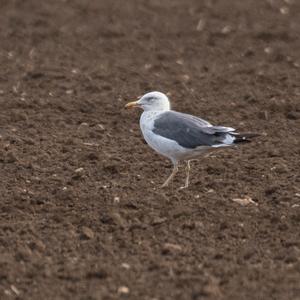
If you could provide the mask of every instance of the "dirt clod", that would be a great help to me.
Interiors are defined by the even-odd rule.
[[[91,228],[84,226],[82,228],[82,238],[87,239],[93,239],[95,235],[93,230]]]
[[[162,248],[162,254],[166,254],[180,252],[182,251],[182,247],[180,245],[171,243],[165,243]]]

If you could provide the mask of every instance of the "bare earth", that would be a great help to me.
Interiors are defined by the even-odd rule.
[[[63,0],[43,1],[1,0],[0,6],[0,299],[66,299],[99,300],[121,299],[154,300],[247,299],[300,300],[300,181],[299,177],[300,153],[300,2],[296,0],[283,1],[187,0],[97,0]],[[143,141],[138,126],[139,111],[124,111],[124,104],[151,89],[169,93],[174,109],[200,116],[215,124],[235,127],[242,131],[259,132],[263,135],[253,143],[234,149],[222,151],[192,164],[191,188],[181,191],[176,190],[184,181],[183,169],[170,188],[163,190],[156,189],[172,171],[170,163],[153,152]]]

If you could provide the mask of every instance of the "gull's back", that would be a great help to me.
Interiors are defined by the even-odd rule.
[[[187,114],[174,111],[166,111],[158,114],[153,123],[153,133],[166,138],[177,142],[181,146],[188,149],[194,149],[203,146],[213,147],[228,146],[234,142],[234,137],[229,133],[234,131],[235,129],[229,127],[217,126],[213,126],[208,122],[200,118]]]

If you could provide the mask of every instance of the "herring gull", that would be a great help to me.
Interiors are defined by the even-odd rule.
[[[221,148],[233,146],[239,143],[249,142],[251,138],[258,134],[242,134],[236,133],[234,128],[222,126],[214,126],[208,122],[195,116],[171,110],[169,99],[165,94],[156,91],[145,94],[137,101],[126,104],[125,108],[139,107],[144,110],[140,118],[140,127],[144,138],[149,146],[162,155],[170,159],[173,164],[173,171],[161,187],[166,187],[174,177],[178,171],[178,166],[181,161],[186,161],[186,174],[185,185],[181,188],[187,188],[189,185],[190,160],[195,159],[207,152]]]

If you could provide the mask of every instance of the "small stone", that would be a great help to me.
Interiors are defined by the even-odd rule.
[[[182,251],[182,247],[180,245],[176,244],[169,243],[165,243],[163,246],[162,250],[162,254],[167,254],[171,253],[180,252]]]
[[[258,113],[258,117],[261,119],[268,121],[269,119],[269,115],[268,111],[264,110],[266,111],[259,111]]]
[[[282,163],[280,164],[278,164],[275,169],[276,172],[280,174],[288,173],[289,171],[289,169],[287,165]]]
[[[34,145],[35,143],[34,139],[33,139],[29,137],[25,137],[27,138],[23,138],[23,141],[28,145]]]
[[[206,23],[204,19],[200,19],[198,22],[196,29],[196,30],[200,32],[204,30],[203,29],[205,28]]]
[[[20,295],[20,291],[13,285],[11,285],[11,289],[17,296]]]
[[[52,272],[49,266],[46,265],[44,270],[44,274],[43,275],[47,278],[48,276],[48,278],[52,276]]]
[[[255,206],[259,205],[254,201],[253,201],[251,197],[247,196],[244,198],[235,198],[231,200],[243,206],[245,206],[250,204],[257,205]]]
[[[186,74],[185,74],[183,75],[182,76],[182,80],[186,82],[190,80],[190,76]]]
[[[37,240],[33,242],[30,247],[32,248],[30,249],[36,250],[40,252],[44,252],[46,248],[46,246],[41,240]]]
[[[120,197],[116,196],[114,198],[114,203],[120,203]]]
[[[130,291],[128,287],[124,286],[121,286],[119,287],[117,292],[119,293],[117,294],[129,294]]]
[[[158,225],[163,223],[167,221],[167,218],[165,217],[160,218],[162,217],[155,217],[152,222],[151,224],[154,225]]]
[[[101,124],[97,124],[97,129],[101,131],[105,131],[105,129],[104,125]]]
[[[90,143],[86,142],[84,143],[83,144],[83,145],[88,146],[94,147],[98,147],[100,145],[96,143]]]
[[[280,8],[280,13],[284,15],[290,14],[289,13],[289,8],[286,6]]]
[[[271,54],[273,51],[274,50],[270,47],[266,47],[265,49],[264,47],[264,52],[267,54]]]
[[[130,265],[127,263],[123,263],[121,264],[122,268],[123,268],[127,270],[131,269],[130,268]]]
[[[145,64],[144,67],[147,71],[148,70],[152,68],[152,65],[150,64]]]
[[[127,227],[127,223],[125,219],[121,217],[121,215],[120,214],[115,212],[116,213],[112,213],[111,216],[115,224],[120,226],[121,228],[125,228]]]
[[[81,167],[77,169],[76,168],[75,173],[82,173],[84,170],[85,169]]]
[[[94,238],[94,234],[93,230],[88,227],[84,226],[82,228],[82,237],[85,239],[92,239]]]
[[[300,68],[300,64],[298,62],[294,62],[293,65],[295,68]]]
[[[32,256],[32,251],[26,246],[20,246],[15,256],[18,262],[19,261],[30,261],[30,260]]]
[[[85,122],[84,122],[80,124],[77,130],[81,132],[86,132],[89,128],[89,124]]]
[[[8,58],[10,58],[14,57],[14,52],[13,51],[9,51],[7,54]]]
[[[230,33],[232,31],[232,27],[229,25],[227,25],[223,27],[221,31],[221,33],[225,35]]]

